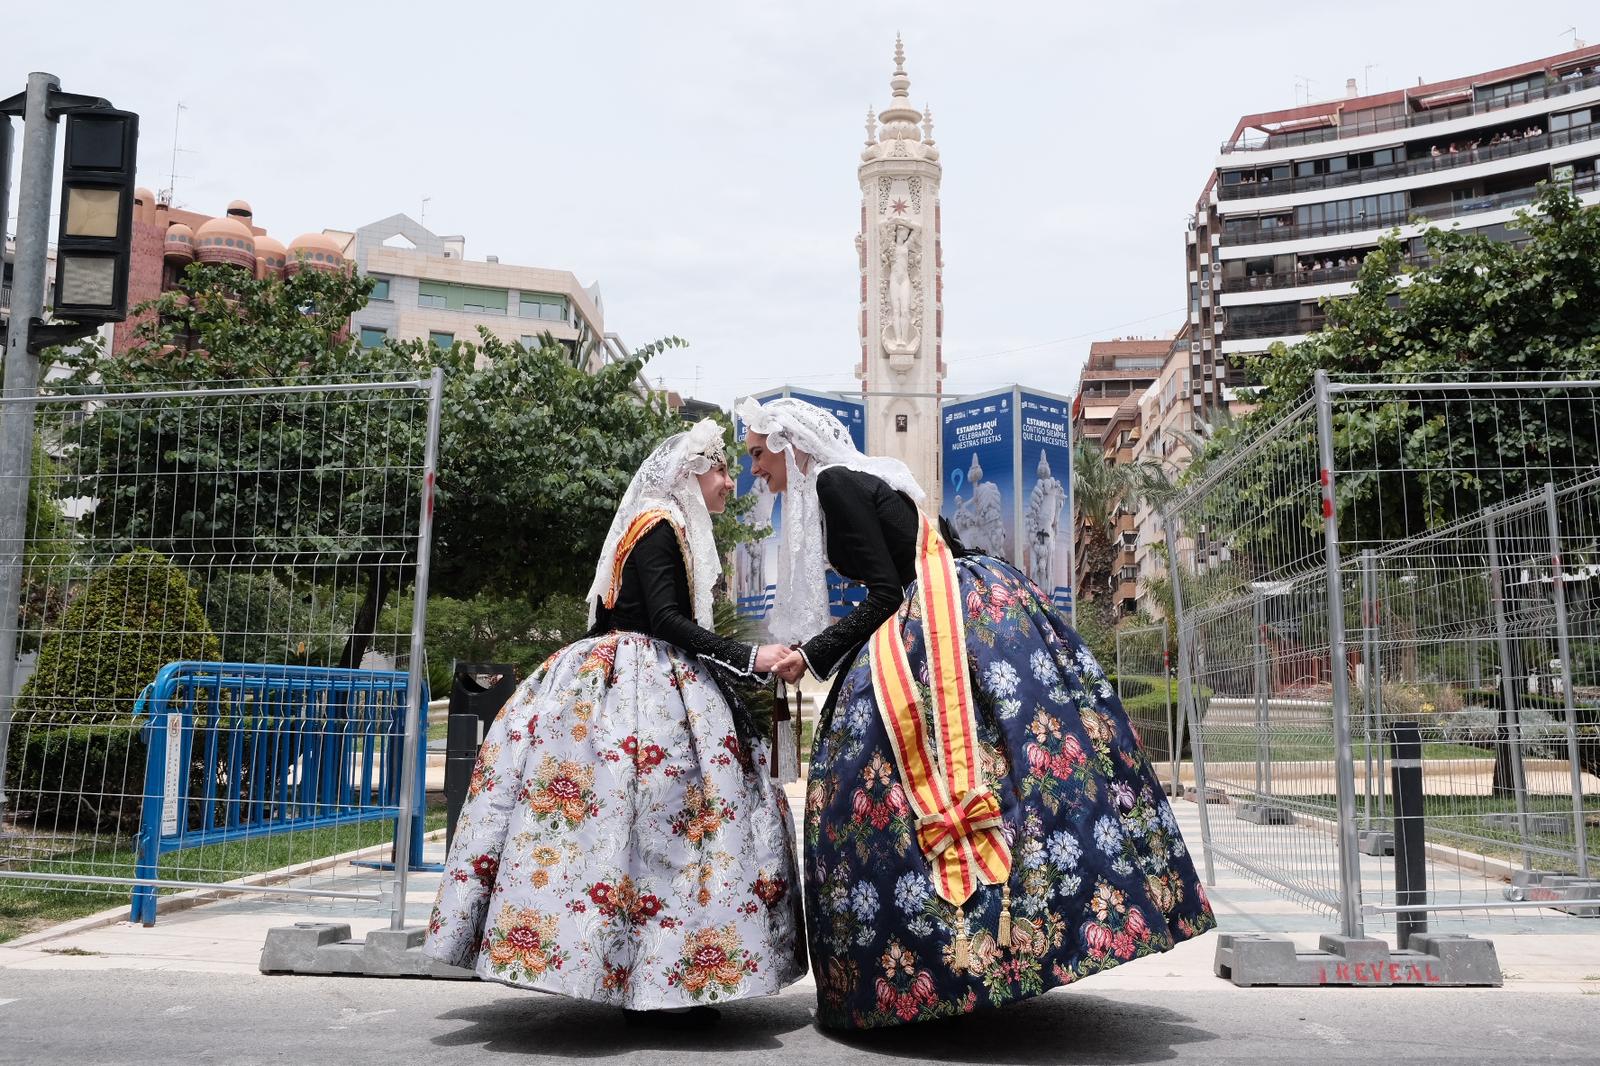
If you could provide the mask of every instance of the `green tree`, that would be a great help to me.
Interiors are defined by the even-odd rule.
[[[68,598],[69,586],[66,579],[76,550],[72,523],[54,494],[62,479],[61,464],[49,453],[41,436],[36,434],[34,439],[25,531],[23,579],[19,615],[22,651],[37,650],[39,634],[58,620]]]
[[[1564,185],[1546,185],[1532,209],[1517,213],[1518,242],[1497,241],[1472,231],[1431,229],[1423,235],[1426,259],[1408,263],[1397,235],[1390,235],[1366,258],[1350,296],[1325,301],[1326,327],[1293,346],[1278,345],[1248,361],[1247,374],[1260,384],[1244,397],[1255,407],[1236,430],[1219,433],[1201,458],[1203,467],[1221,460],[1262,427],[1280,421],[1307,397],[1319,368],[1337,379],[1368,375],[1391,382],[1483,379],[1494,377],[1591,376],[1600,364],[1600,208],[1584,204]],[[1497,394],[1448,411],[1400,393],[1387,402],[1335,405],[1334,442],[1336,456],[1360,457],[1337,479],[1341,537],[1355,541],[1406,537],[1538,487],[1553,469],[1580,470],[1600,464],[1600,447],[1592,430],[1593,406],[1552,390],[1530,420],[1525,395]],[[1281,492],[1282,464],[1268,455],[1253,463],[1260,505]],[[1318,519],[1299,506],[1273,524],[1279,537],[1298,536]]]
[[[1141,502],[1158,502],[1170,496],[1170,484],[1156,463],[1146,462],[1120,464],[1106,454],[1099,441],[1084,439],[1075,446],[1072,463],[1074,519],[1085,532],[1081,553],[1084,566],[1084,587],[1079,590],[1079,630],[1084,630],[1088,615],[1092,613],[1099,628],[1109,634],[1116,624],[1116,562],[1121,549],[1115,536],[1119,508],[1136,509]]]
[[[1240,580],[1251,579],[1249,559],[1304,557],[1295,550],[1320,540],[1321,514],[1284,490],[1316,467],[1313,434],[1279,432],[1263,447],[1261,435],[1294,414],[1311,426],[1303,407],[1318,369],[1339,380],[1369,376],[1391,382],[1594,377],[1600,366],[1600,207],[1584,205],[1571,190],[1559,184],[1543,186],[1532,209],[1518,212],[1514,244],[1469,231],[1430,229],[1422,237],[1426,255],[1420,262],[1406,260],[1397,234],[1385,238],[1365,260],[1350,296],[1324,301],[1328,324],[1303,342],[1249,359],[1248,375],[1259,384],[1243,398],[1255,407],[1237,426],[1217,434],[1188,475],[1192,478],[1229,461],[1254,440],[1256,451],[1228,475],[1229,490],[1208,506],[1220,520],[1216,528],[1233,534],[1231,567]],[[1446,406],[1403,393],[1333,406],[1333,431],[1340,540],[1348,545],[1400,541],[1535,489],[1552,476],[1600,467],[1592,394],[1554,386],[1538,394],[1508,390],[1475,392],[1471,403]],[[1582,732],[1583,762],[1593,772],[1600,771],[1600,729],[1590,706]],[[1422,629],[1460,623],[1423,614],[1407,623]],[[1586,638],[1573,651],[1581,658],[1594,643]],[[1203,507],[1192,519],[1206,525],[1210,516]]]
[[[304,270],[287,279],[254,279],[231,267],[191,266],[183,289],[156,300],[132,350],[113,358],[93,349],[66,358],[75,371],[66,388],[152,389],[193,384],[316,384],[334,381],[416,379],[438,366],[445,371],[431,588],[443,595],[468,600],[486,588],[540,604],[553,594],[582,595],[613,510],[638,462],[677,422],[639,387],[641,368],[655,353],[683,342],[670,337],[590,374],[576,368],[548,334],[535,348],[505,343],[484,331],[478,344],[459,343],[445,349],[420,341],[365,348],[348,335],[349,316],[364,304],[372,282],[352,274]],[[79,525],[98,552],[156,547],[187,568],[295,568],[311,584],[358,582],[362,595],[339,664],[359,664],[385,602],[414,575],[394,532],[415,529],[419,485],[373,472],[419,467],[425,427],[409,400],[376,406],[361,398],[324,393],[312,404],[292,395],[257,400],[98,405],[72,433],[78,473],[68,491],[101,501]]]
[[[443,596],[429,596],[425,641],[429,686],[434,699],[443,698],[450,693],[452,665],[456,662],[511,664],[518,678],[525,678],[552,653],[582,636],[588,628],[587,607],[580,597],[563,594],[552,595],[536,607],[521,596],[501,596],[485,591],[465,599]],[[381,628],[387,633],[403,633],[409,628],[412,603],[410,596],[403,596],[383,613]],[[409,649],[397,647],[390,652],[403,652]]]

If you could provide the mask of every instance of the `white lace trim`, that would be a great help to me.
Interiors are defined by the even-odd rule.
[[[631,523],[642,513],[656,509],[665,510],[687,545],[686,569],[689,575],[692,607],[696,623],[706,630],[713,629],[712,592],[721,569],[712,529],[712,521],[695,478],[726,458],[726,449],[720,425],[707,418],[660,443],[639,467],[613,518],[588,595],[590,624],[594,624],[598,603],[609,593],[615,573],[617,551]]]
[[[787,475],[779,555],[778,580],[768,626],[773,639],[783,643],[803,642],[817,635],[830,624],[826,575],[827,559],[822,513],[817,494],[817,479],[823,469],[836,466],[871,474],[920,503],[927,496],[906,465],[895,458],[863,455],[856,447],[848,431],[836,417],[813,405],[787,396],[762,403],[747,397],[735,409],[748,431],[766,435],[768,451],[784,453]],[[809,467],[802,473],[797,455],[809,456]]]

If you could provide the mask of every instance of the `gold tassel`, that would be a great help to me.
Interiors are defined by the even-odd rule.
[[[956,973],[966,973],[970,968],[970,949],[964,913],[962,906],[956,906],[956,932],[952,968]]]
[[[1012,940],[1012,927],[1010,909],[1010,894],[1009,883],[1002,887],[1002,904],[997,933],[998,946],[1002,949],[1010,949]]]

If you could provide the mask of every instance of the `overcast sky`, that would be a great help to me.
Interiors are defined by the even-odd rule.
[[[141,184],[169,185],[176,105],[184,102],[175,180],[178,205],[213,214],[239,196],[280,240],[324,228],[350,229],[404,211],[441,233],[465,234],[468,258],[565,269],[603,288],[607,325],[633,347],[669,334],[691,342],[647,369],[672,388],[718,402],[782,383],[855,391],[859,158],[867,106],[887,107],[894,34],[904,33],[913,103],[931,103],[942,152],[947,392],[971,392],[1013,382],[1070,393],[1090,340],[1169,332],[1182,322],[1184,225],[1224,139],[1241,115],[1305,101],[1342,95],[1349,76],[1374,92],[1477,72],[1571,49],[1573,37],[1600,40],[1600,8],[1593,0],[1540,2],[1118,3],[693,2],[339,3],[60,2],[5,6],[2,89],[23,88],[28,69],[55,72],[69,91],[98,94],[141,114]]]

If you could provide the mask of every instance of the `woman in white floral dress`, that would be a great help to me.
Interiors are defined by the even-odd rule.
[[[731,491],[721,429],[709,419],[659,445],[638,471],[613,521],[590,594],[594,625],[589,635],[556,653],[519,687],[492,725],[478,758],[430,922],[424,953],[447,963],[473,967],[482,978],[641,1011],[697,1007],[775,993],[806,972],[792,830],[784,798],[771,784],[768,745],[755,736],[740,701],[728,698],[715,675],[767,672],[785,649],[744,644],[711,633],[711,597],[719,566],[709,515],[722,510]]]

